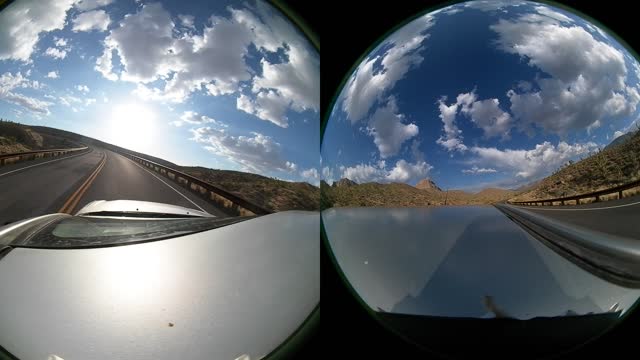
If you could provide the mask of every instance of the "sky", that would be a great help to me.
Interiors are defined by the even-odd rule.
[[[477,191],[488,187],[517,188],[547,176],[570,160],[577,160],[608,144],[615,138],[633,129],[640,116],[640,65],[633,55],[601,28],[565,10],[533,2],[472,1],[460,3],[418,16],[381,41],[357,66],[338,94],[327,125],[322,144],[321,178],[330,183],[344,177],[357,182],[399,182],[414,185],[421,179],[430,178],[443,189],[458,189]]]
[[[219,169],[246,171],[290,181],[305,181],[318,185],[320,55],[302,33],[275,8],[263,1],[177,1],[157,2],[140,0],[21,0],[13,3],[0,13],[0,118],[32,125],[43,125],[75,132],[171,161],[180,165],[196,165]]]

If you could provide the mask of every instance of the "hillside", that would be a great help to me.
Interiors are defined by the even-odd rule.
[[[149,160],[202,179],[236,195],[274,212],[288,210],[318,210],[320,198],[319,188],[304,182],[288,182],[246,172],[211,169],[200,167],[191,167],[181,166],[163,159],[130,150],[75,133],[59,129],[41,126],[28,126],[3,120],[0,124],[0,153],[16,152],[52,148],[63,148],[75,146],[81,143],[105,148],[118,152],[130,153]],[[5,142],[9,145],[2,147]]]
[[[13,122],[0,119],[0,154],[5,154],[37,150],[74,147],[72,146],[78,146],[78,143],[69,139],[37,131],[36,128]]]
[[[305,182],[289,182],[266,177],[255,174],[236,171],[209,169],[201,167],[180,167],[176,169],[204,180],[272,211],[299,210],[319,210],[320,193],[319,188]]]
[[[326,182],[321,182],[321,208],[338,207],[360,207],[365,206],[402,207],[452,205],[476,205],[489,204],[506,199],[515,195],[514,191],[498,189],[486,189],[476,194],[458,190],[442,191],[432,180],[423,179],[415,187],[402,183],[391,183],[383,184],[374,182],[358,184],[348,180],[352,185],[346,186],[329,186]],[[345,183],[343,179],[336,183]]]
[[[609,148],[620,145],[631,139],[635,134],[635,132],[629,132],[627,133],[622,135],[613,140],[610,144],[605,147],[605,148]]]
[[[418,189],[425,190],[434,189],[432,190],[443,191],[430,179],[422,179],[417,183],[415,187]]]
[[[554,174],[542,180],[532,189],[510,199],[516,201],[540,200],[558,197],[582,194],[609,188],[640,179],[640,132],[636,132],[624,141],[614,144],[587,158],[562,168]]]

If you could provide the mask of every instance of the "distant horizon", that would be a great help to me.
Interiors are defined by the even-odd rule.
[[[431,180],[434,184],[440,188],[442,192],[453,191],[461,191],[473,194],[478,193],[485,190],[494,189],[501,190],[516,191],[517,188],[510,188],[495,186],[491,186],[475,188],[443,188],[436,182],[432,179],[427,177],[417,181],[419,182],[423,180]],[[331,182],[321,179],[321,182],[324,182],[331,186],[335,183],[345,179],[353,182],[358,185],[371,183],[384,184],[401,184],[410,186],[415,188],[417,184],[411,184],[403,182],[393,181],[395,182],[382,182],[376,181],[358,182],[354,180],[347,178],[340,178],[342,179],[332,180]],[[542,180],[544,178],[540,178],[532,181],[531,183],[523,185],[518,188],[525,187],[529,185],[538,181]]]
[[[230,171],[234,171],[238,172],[251,174],[288,182],[295,183],[306,183],[315,187],[319,187],[319,183],[318,186],[307,181],[297,181],[282,179],[248,171],[244,171],[232,169],[216,168],[211,168],[204,165],[197,164],[191,165],[187,165],[181,164],[175,161],[169,160],[161,156],[150,153],[143,152],[127,148],[96,137],[90,136],[74,131],[54,127],[44,124],[26,124],[6,118],[0,116],[3,121],[8,121],[22,125],[29,126],[37,126],[49,128],[57,130],[65,131],[88,138],[106,143],[110,145],[120,147],[126,150],[136,152],[163,160],[174,164],[181,167],[201,167],[206,168],[211,170]]]

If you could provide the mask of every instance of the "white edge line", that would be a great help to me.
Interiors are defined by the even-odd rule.
[[[65,157],[60,158],[40,163],[21,168],[4,173],[0,174],[0,177],[16,172],[27,169],[33,167],[42,165],[53,162],[72,158],[78,156],[83,155],[88,153],[79,153],[81,154],[76,154],[71,156]]]
[[[166,185],[197,207],[202,211],[206,213],[209,213],[193,201],[173,187],[167,183],[162,179],[152,172],[141,165],[132,160],[125,156],[121,155],[122,156],[126,159],[132,162],[139,167],[148,172],[153,176]]]
[[[529,207],[521,206],[514,206],[520,208],[527,210],[531,210],[558,211],[585,211],[600,210],[616,208],[631,206],[635,205],[640,204],[640,201],[637,202],[614,206],[595,208],[589,208],[567,209],[538,209],[538,207],[534,206]]]

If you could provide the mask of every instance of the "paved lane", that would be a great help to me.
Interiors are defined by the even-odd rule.
[[[62,159],[50,158],[44,161],[31,161],[0,167],[0,225],[7,223],[45,214],[57,212],[69,197],[82,183],[96,167],[102,158],[102,151],[92,149],[85,153],[75,156],[68,156]]]
[[[108,150],[100,150],[107,155],[105,164],[73,210],[74,213],[90,202],[96,200],[134,200],[158,202],[181,206],[198,210],[202,210],[219,217],[227,217],[224,213],[197,195],[183,188],[176,183],[151,171],[123,156]]]
[[[575,206],[555,206],[551,207],[547,206],[543,207],[519,206],[518,207],[546,217],[606,233],[636,239],[640,239],[640,196],[634,196],[622,199]]]
[[[205,211],[218,217],[228,217],[223,212],[194,193],[169,180],[118,154],[101,148],[93,148],[86,152],[65,157],[24,162],[0,167],[0,225],[36,216],[59,212],[64,208],[68,213],[75,213],[85,205],[94,200],[138,200],[165,203]]]

